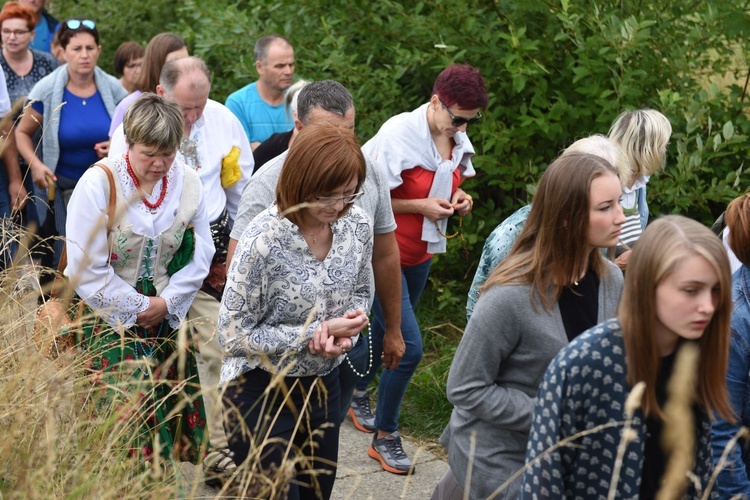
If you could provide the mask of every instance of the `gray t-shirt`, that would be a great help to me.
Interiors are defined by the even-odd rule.
[[[275,192],[282,168],[289,150],[269,161],[252,176],[245,186],[241,197],[236,218],[230,235],[233,239],[238,240],[252,219],[265,209],[272,205],[276,198]],[[390,194],[385,176],[374,162],[365,156],[367,172],[363,188],[364,193],[355,204],[363,209],[372,220],[373,224],[374,234],[384,234],[396,230],[396,225],[391,205]]]

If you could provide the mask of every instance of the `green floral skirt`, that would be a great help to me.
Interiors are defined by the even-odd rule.
[[[144,460],[151,461],[156,451],[165,460],[200,462],[207,444],[206,419],[193,344],[188,334],[179,339],[178,330],[172,329],[165,319],[157,331],[134,327],[120,332],[98,318],[81,327],[80,344],[88,372],[93,376],[96,392],[95,400],[98,411],[114,412],[117,422],[125,421],[133,430],[125,433],[129,455],[140,454]]]

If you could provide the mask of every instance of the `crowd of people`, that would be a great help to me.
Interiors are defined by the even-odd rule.
[[[348,417],[359,431],[373,434],[367,454],[391,474],[416,474],[399,433],[399,416],[406,389],[422,358],[422,333],[415,313],[435,255],[447,252],[448,219],[469,216],[476,201],[460,185],[475,174],[469,127],[479,124],[490,97],[478,68],[453,63],[439,73],[423,105],[391,117],[361,148],[355,130],[354,98],[344,86],[333,80],[294,83],[294,50],[290,41],[275,33],[258,39],[254,52],[258,79],[231,94],[224,105],[211,99],[211,71],[177,33],[159,33],[145,46],[127,41],[116,50],[112,76],[100,68],[100,36],[94,19],[55,20],[40,1],[7,1],[0,12],[0,116],[9,116],[0,172],[0,217],[46,227],[58,236],[49,261],[65,275],[91,318],[77,334],[78,353],[104,389],[96,403],[100,412],[145,411],[128,444],[131,456],[202,463],[206,482],[218,487],[250,470],[279,477],[276,494],[290,498],[330,498],[336,477],[340,426]],[[721,496],[750,495],[749,452],[736,437],[750,420],[750,319],[749,306],[750,195],[740,197],[727,208],[725,241],[697,222],[675,215],[648,221],[647,184],[665,165],[672,128],[667,117],[654,109],[624,110],[606,134],[581,138],[554,158],[541,176],[533,200],[498,225],[487,240],[467,301],[468,323],[453,360],[445,390],[454,410],[439,441],[447,451],[450,469],[435,488],[432,499],[606,497],[615,471],[619,496],[653,498],[664,482],[669,456],[662,443],[671,421],[665,410],[668,383],[683,345],[699,347],[693,410],[692,481],[682,481],[689,496],[697,497],[720,466],[715,488]],[[625,453],[619,449],[628,393],[645,381],[642,405],[635,411]],[[379,373],[376,403],[368,389]],[[732,276],[728,251],[738,263]]]

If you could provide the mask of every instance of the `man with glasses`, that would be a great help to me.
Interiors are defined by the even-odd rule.
[[[340,417],[342,422],[348,411],[355,385],[361,377],[365,376],[373,365],[375,358],[381,360],[386,369],[396,370],[404,354],[405,348],[401,332],[401,286],[399,252],[395,237],[396,226],[391,205],[388,185],[383,173],[365,156],[367,163],[367,176],[362,188],[363,194],[353,201],[372,218],[374,231],[373,264],[375,290],[379,295],[386,327],[382,342],[382,349],[375,353],[369,340],[362,341],[348,353],[348,358],[340,365],[341,401]],[[310,83],[299,92],[295,127],[300,130],[307,125],[322,121],[332,121],[354,128],[355,122],[354,100],[348,90],[338,82],[328,80]],[[275,193],[282,167],[287,156],[288,151],[265,164],[254,174],[244,190],[231,236],[228,257],[229,262],[239,239],[245,228],[256,215],[271,205],[276,199]]]
[[[235,218],[242,191],[253,170],[253,159],[250,145],[239,121],[224,105],[210,99],[210,74],[205,62],[195,56],[168,61],[162,70],[156,93],[174,101],[182,108],[184,120],[184,135],[176,158],[197,171],[202,183],[204,196],[216,252],[209,272],[188,313],[188,319],[199,348],[198,365],[205,404],[211,449],[203,461],[204,473],[207,483],[219,486],[236,467],[230,456],[224,430],[217,388],[222,356],[216,334],[216,323],[226,275],[226,260],[229,231]],[[121,124],[112,135],[110,156],[120,155],[127,151],[125,132]]]

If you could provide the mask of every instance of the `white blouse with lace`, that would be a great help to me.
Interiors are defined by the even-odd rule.
[[[322,321],[344,316],[347,312],[359,309],[368,314],[371,300],[373,230],[370,219],[359,207],[353,206],[347,214],[332,224],[333,239],[330,251],[323,261],[318,260],[311,252],[298,227],[280,215],[275,205],[259,214],[247,227],[238,243],[228,274],[218,320],[218,340],[224,351],[220,383],[226,383],[253,369],[259,367],[272,373],[288,369],[287,376],[323,376],[329,373],[343,360],[343,356],[332,359],[310,353],[308,342]]]
[[[214,249],[199,180],[193,172],[188,172],[183,164],[176,160],[166,175],[167,191],[163,203],[155,210],[148,208],[142,201],[126,169],[124,158],[108,159],[114,173],[118,196],[116,218],[108,243],[106,225],[109,196],[108,184],[104,172],[97,167],[87,170],[77,184],[69,203],[66,227],[68,263],[65,273],[70,279],[78,295],[110,325],[130,327],[135,324],[137,315],[149,307],[149,298],[137,292],[134,287],[137,278],[154,280],[158,295],[166,301],[168,312],[166,318],[172,328],[177,328],[185,317],[195,295],[208,272]],[[165,274],[167,264],[176,251],[188,224],[193,226],[195,237],[194,255],[187,265],[167,278]],[[159,180],[147,198],[150,203],[155,203],[160,196],[163,180]]]

